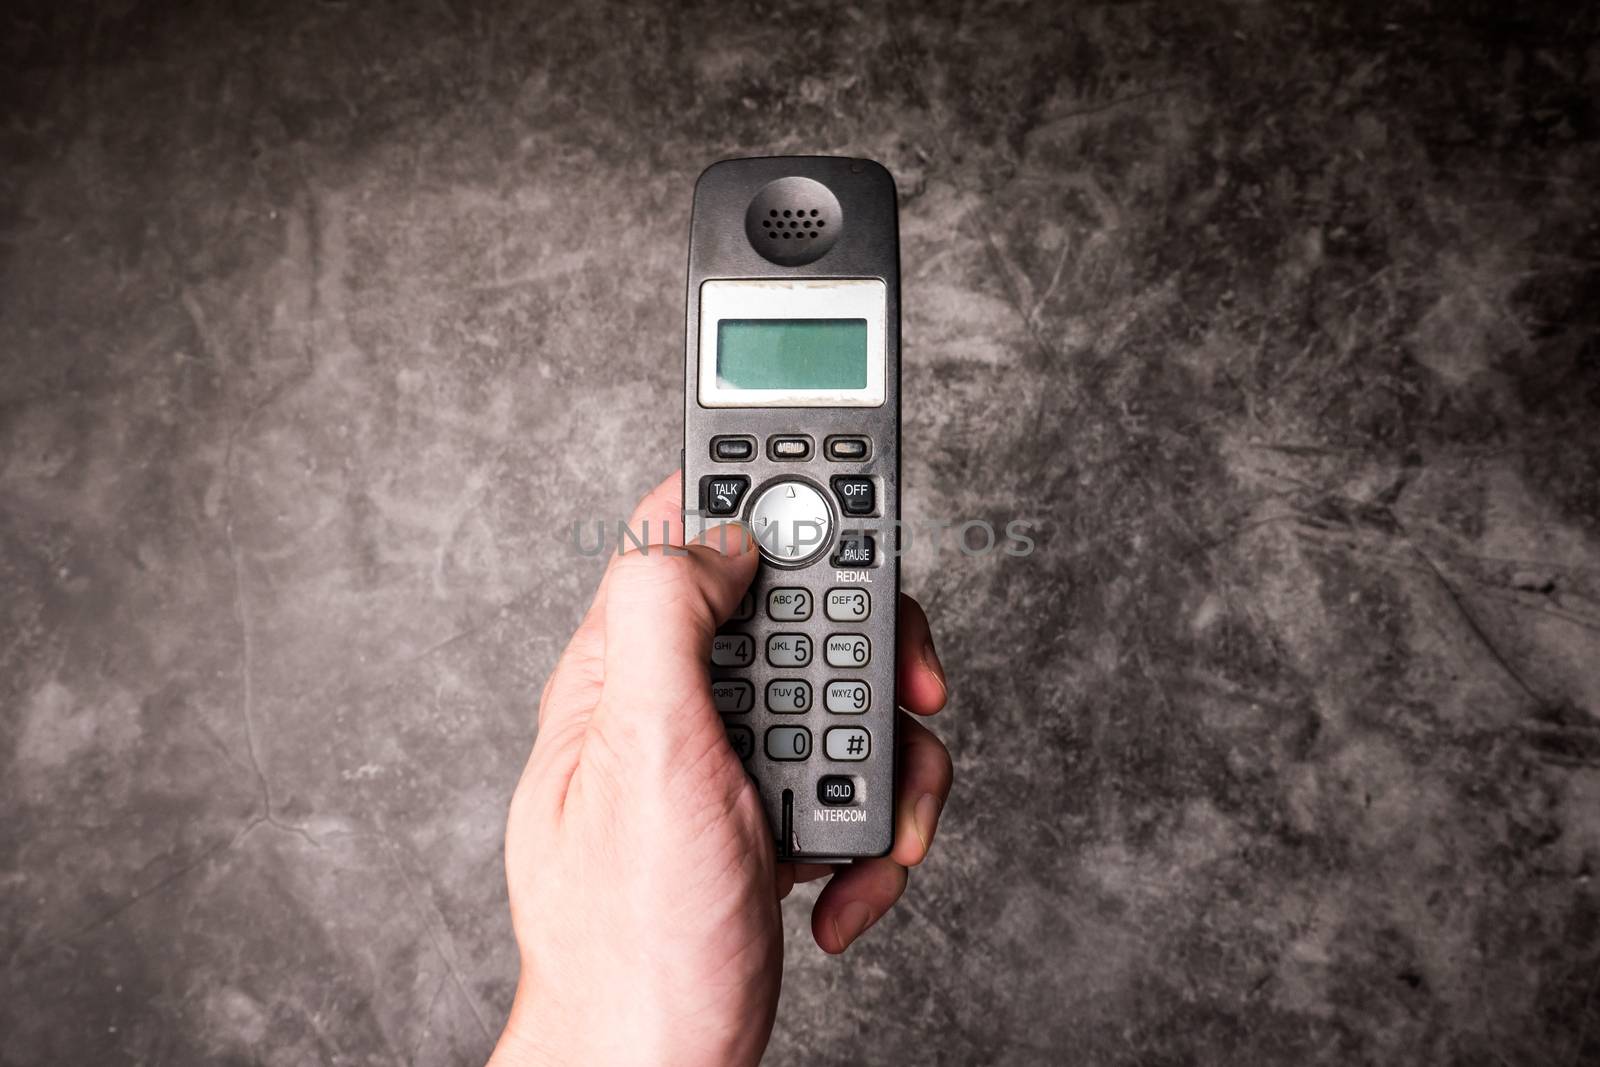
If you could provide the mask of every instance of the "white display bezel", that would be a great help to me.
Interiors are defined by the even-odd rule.
[[[703,407],[877,407],[885,403],[886,349],[886,286],[881,279],[748,279],[744,280],[708,280],[701,284],[698,366],[698,399]],[[755,390],[720,386],[716,375],[716,346],[720,319],[864,319],[867,324],[867,383],[864,389]]]

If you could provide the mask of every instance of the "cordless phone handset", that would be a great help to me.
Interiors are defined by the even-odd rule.
[[[823,157],[730,159],[708,167],[695,187],[688,263],[683,484],[687,528],[739,519],[748,525],[763,561],[741,608],[715,638],[711,652],[712,695],[734,749],[760,790],[781,857],[815,862],[886,855],[893,843],[896,609],[899,585],[899,264],[895,186],[889,172],[870,160]]]

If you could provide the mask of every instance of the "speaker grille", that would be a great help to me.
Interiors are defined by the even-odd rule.
[[[815,208],[793,210],[772,208],[768,212],[770,217],[762,220],[766,239],[770,241],[794,239],[818,239],[826,225],[826,220],[819,217],[821,209]]]
[[[836,240],[843,221],[838,201],[827,187],[810,178],[788,177],[771,182],[760,190],[752,200],[746,213],[746,233],[753,247],[765,258],[780,265],[793,266],[813,262],[826,254]]]

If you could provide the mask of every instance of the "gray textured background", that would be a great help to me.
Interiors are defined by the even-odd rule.
[[[1595,1063],[1600,1053],[1600,314],[1600,31],[1592,4],[907,4],[899,10],[724,1],[687,7],[316,3],[6,6],[0,207],[0,1061],[7,1063],[478,1063],[509,1004],[515,965],[499,864],[503,810],[531,736],[532,700],[597,576],[561,548],[573,517],[627,506],[676,461],[686,212],[697,170],[722,155],[801,151],[869,154],[898,175],[904,215],[907,514],[1035,521],[1041,550],[1030,560],[913,556],[907,581],[935,619],[955,696],[943,723],[960,775],[937,849],[899,909],[842,962],[821,956],[796,909],[773,1064]]]

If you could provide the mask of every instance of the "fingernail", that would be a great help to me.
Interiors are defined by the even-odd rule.
[[[931,638],[925,641],[922,652],[922,658],[925,665],[935,676],[940,685],[942,694],[948,699],[948,688],[943,668],[933,644]]]
[[[870,912],[866,905],[858,901],[853,901],[843,906],[834,922],[834,929],[841,951],[854,941],[866,928],[870,920]]]
[[[915,828],[926,854],[930,848],[941,807],[940,799],[932,794],[923,794],[915,803],[913,812]]]

